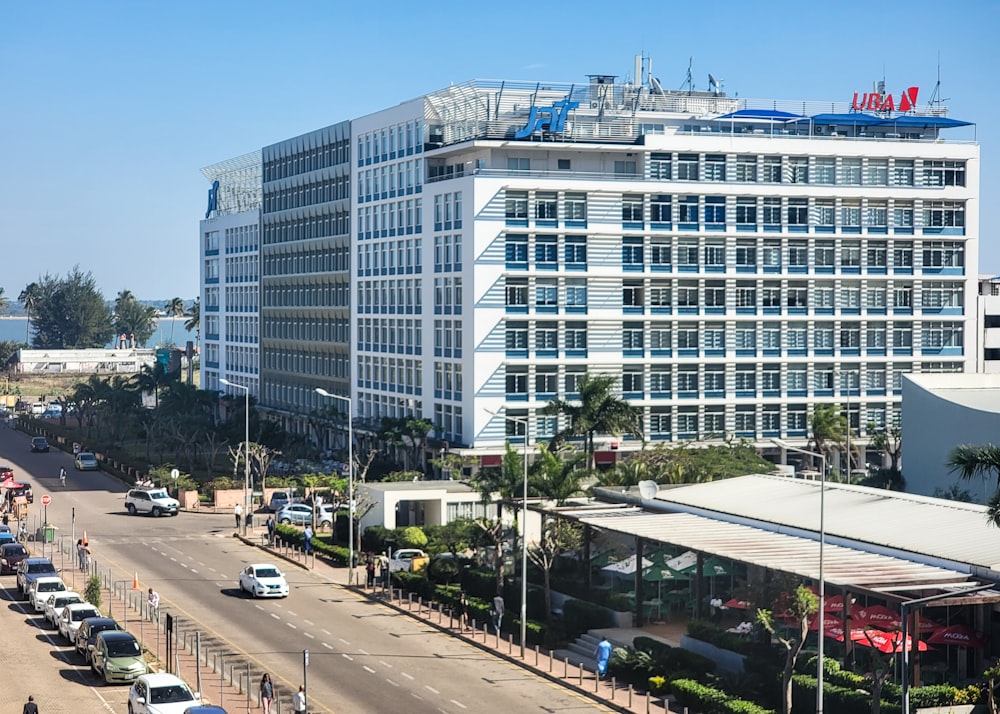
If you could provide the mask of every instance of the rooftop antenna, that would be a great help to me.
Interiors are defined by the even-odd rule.
[[[940,51],[938,54],[937,73],[937,80],[933,91],[928,102],[929,110],[933,113],[938,113],[942,109],[944,105],[950,98],[942,98],[941,81]]]
[[[693,78],[692,73],[693,59],[692,55],[689,59],[689,65],[687,70],[686,77],[680,88],[680,89],[684,89],[684,85],[687,84],[687,90],[689,94],[693,92]]]

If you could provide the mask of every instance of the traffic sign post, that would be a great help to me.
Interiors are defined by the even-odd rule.
[[[51,502],[51,497],[49,494],[45,494],[41,496],[41,503],[46,506],[50,504]]]
[[[43,526],[42,530],[43,536],[43,544],[45,541],[45,536],[46,530],[48,526],[47,511],[47,507],[51,502],[51,497],[48,493],[41,496],[41,502],[44,507]]]

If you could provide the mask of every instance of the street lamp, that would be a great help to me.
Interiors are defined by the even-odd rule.
[[[354,569],[354,508],[353,475],[354,466],[353,461],[353,427],[352,416],[353,410],[351,398],[333,394],[321,388],[315,388],[316,393],[327,398],[343,401],[347,403],[348,473],[349,548],[349,568],[348,585],[353,585]]]
[[[243,390],[245,394],[245,432],[244,465],[244,504],[243,527],[243,535],[247,537],[248,531],[248,521],[250,517],[249,478],[249,387],[234,383],[224,378],[219,379],[220,384],[238,389]]]
[[[823,623],[825,603],[824,566],[825,524],[824,520],[825,510],[824,500],[826,472],[826,459],[825,455],[794,446],[779,439],[770,439],[774,444],[785,450],[789,450],[814,457],[818,457],[821,461],[820,511],[819,532],[819,574],[818,613],[819,623]],[[817,693],[816,714],[823,714],[824,654],[824,629],[821,625],[818,631],[817,662]]]
[[[523,660],[525,656],[526,625],[527,615],[527,536],[526,532],[527,524],[528,468],[528,436],[529,424],[526,418],[512,417],[485,409],[488,414],[512,422],[524,425],[523,482],[522,515],[521,527],[522,531],[522,569],[520,615],[520,651]]]

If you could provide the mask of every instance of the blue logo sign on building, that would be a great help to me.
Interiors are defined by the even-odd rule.
[[[219,185],[219,181],[217,180],[213,182],[213,184],[208,193],[208,207],[205,215],[205,219],[208,219],[213,211],[217,210],[217,200]]]
[[[515,138],[519,139],[526,138],[538,131],[547,131],[553,133],[562,133],[565,129],[565,124],[569,111],[580,106],[578,102],[572,102],[567,98],[554,103],[551,107],[539,108],[532,105],[527,122],[523,128],[515,133]]]

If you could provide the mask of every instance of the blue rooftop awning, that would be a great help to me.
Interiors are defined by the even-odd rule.
[[[808,118],[815,124],[826,124],[842,126],[873,126],[881,124],[885,121],[881,118],[861,113],[850,113],[838,114],[827,113],[815,115]]]
[[[944,117],[932,116],[902,115],[891,117],[881,117],[860,113],[831,114],[827,113],[815,115],[808,118],[815,124],[826,124],[840,126],[868,126],[938,128],[949,128],[972,125],[972,123]]]
[[[727,119],[759,121],[784,122],[805,118],[801,115],[782,111],[761,109],[742,109],[717,117],[718,120]]]
[[[883,124],[905,127],[949,128],[972,125],[974,123],[957,120],[946,117],[905,115],[893,118],[886,119]]]

